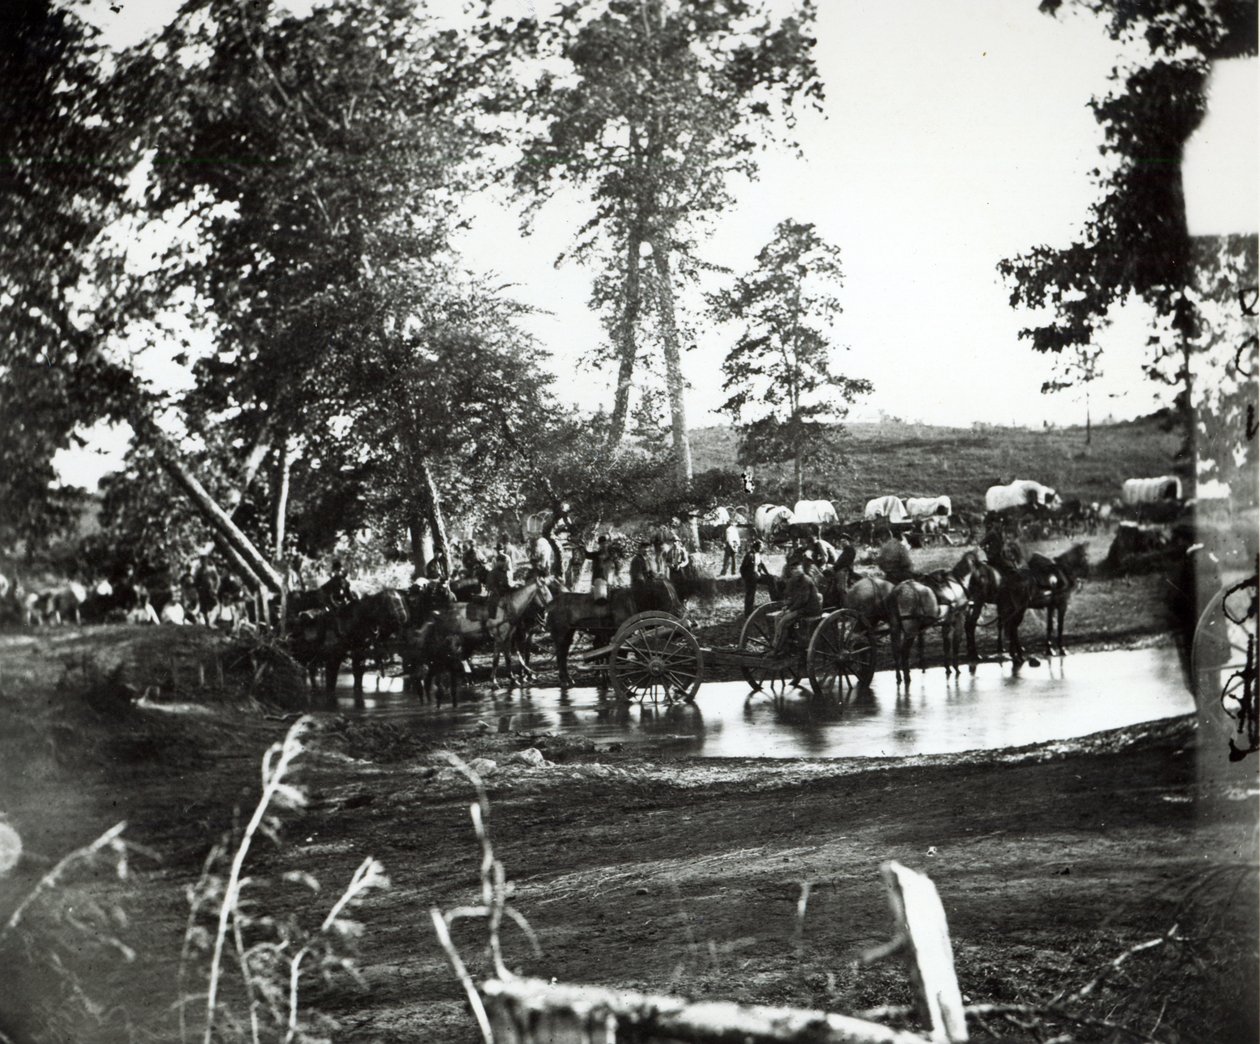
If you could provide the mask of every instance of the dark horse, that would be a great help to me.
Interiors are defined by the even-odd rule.
[[[986,534],[982,546],[990,563],[998,570],[1001,580],[997,595],[999,629],[1004,631],[1015,669],[1019,668],[1025,660],[1019,636],[1019,627],[1028,609],[1047,609],[1046,643],[1047,655],[1065,655],[1062,636],[1065,613],[1073,589],[1088,573],[1087,543],[1078,543],[1053,559],[1035,553],[1025,562],[1022,547],[995,527]],[[1036,661],[1029,657],[1030,664],[1037,666]]]
[[[568,654],[575,636],[580,631],[591,634],[597,646],[608,642],[619,627],[637,613],[652,610],[667,612],[677,616],[682,613],[682,603],[672,583],[663,578],[637,569],[631,561],[631,587],[612,587],[604,601],[598,603],[591,593],[563,592],[556,596],[547,613],[548,628],[554,643],[557,668],[562,685],[573,684],[568,669]]]
[[[950,571],[951,576],[965,586],[969,601],[964,624],[970,673],[975,673],[979,659],[976,636],[979,619],[986,605],[997,606],[1001,580],[1001,575],[996,566],[982,560],[978,552],[968,549]],[[1004,654],[1002,631],[999,626],[997,636],[999,658]]]

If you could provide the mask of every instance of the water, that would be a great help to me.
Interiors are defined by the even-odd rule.
[[[586,736],[599,745],[614,743],[700,757],[892,757],[1002,748],[1073,737],[1192,712],[1195,704],[1184,686],[1176,650],[1168,647],[1080,654],[1024,668],[1019,677],[1012,677],[1009,665],[981,664],[976,675],[947,680],[941,667],[915,673],[908,692],[897,692],[892,673],[878,673],[871,691],[856,693],[842,704],[821,702],[796,689],[778,698],[750,693],[744,681],[703,684],[693,706],[620,705],[591,687],[571,689],[542,688],[493,693],[481,687],[464,691],[459,706],[421,704],[393,679],[390,691],[376,692],[370,676],[359,708],[347,688],[338,691],[338,710],[404,725],[434,736],[469,729],[482,722],[499,732],[561,732]]]

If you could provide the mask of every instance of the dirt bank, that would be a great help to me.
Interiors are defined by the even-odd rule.
[[[974,1004],[1039,1006],[1088,984],[1105,965],[1137,944],[1167,935],[1067,1008],[1074,1016],[1127,1024],[1160,1040],[1255,1040],[1256,799],[1200,785],[1196,751],[1189,721],[1176,721],[1015,751],[909,760],[695,761],[605,750],[548,737],[467,734],[448,744],[463,759],[486,757],[495,852],[516,884],[515,904],[540,938],[540,957],[513,928],[504,933],[509,965],[526,974],[649,990],[856,1012],[908,1002],[904,971],[894,964],[858,970],[853,960],[889,934],[877,865],[890,857],[932,874],[950,917],[962,990]],[[259,840],[248,863],[252,893],[277,920],[320,918],[366,854],[381,860],[393,884],[369,895],[356,914],[366,927],[358,945],[363,991],[342,976],[305,994],[342,1024],[334,1039],[350,1041],[475,1040],[478,1036],[429,924],[428,909],[475,902],[479,854],[468,817],[469,787],[424,739],[385,726],[328,718],[307,737],[293,777],[308,791],[308,805],[283,814],[279,845]],[[129,919],[117,931],[136,952],[135,961],[90,962],[80,971],[85,985],[107,996],[111,1012],[99,1025],[66,1027],[61,1039],[126,1039],[125,1021],[174,1037],[175,969],[188,915],[184,890],[196,880],[209,847],[258,796],[258,758],[288,724],[242,705],[209,708],[132,708],[154,739],[147,753],[95,744],[47,747],[4,778],[0,803],[28,850],[16,873],[0,880],[5,911],[62,854],[119,821],[154,857],[135,856],[127,881],[73,876],[56,896],[65,907],[90,901],[125,906]],[[1041,1033],[990,1016],[976,1031],[1015,1039],[1106,1040],[1113,1031],[1063,1019]],[[1,993],[0,1029],[19,1036],[46,983],[16,973]],[[3,701],[10,710],[58,698],[31,670],[20,693],[5,683]],[[476,975],[486,971],[478,926],[468,925],[457,938]],[[512,764],[508,755],[530,746],[541,748],[548,765]],[[324,885],[318,895],[281,877],[292,870],[312,874]],[[78,728],[108,732],[109,721],[99,716]],[[797,918],[803,881],[810,885],[804,920]]]

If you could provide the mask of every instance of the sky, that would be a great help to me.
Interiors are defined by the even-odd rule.
[[[1085,407],[1079,391],[1041,395],[1051,365],[1017,338],[1031,317],[1011,309],[996,264],[1040,244],[1067,245],[1094,198],[1087,172],[1097,163],[1100,131],[1086,103],[1104,89],[1118,49],[1089,15],[1042,16],[1033,0],[827,0],[819,5],[816,56],[828,96],[822,116],[808,114],[798,126],[799,158],[782,149],[763,155],[759,181],[736,186],[736,206],[723,215],[701,247],[702,257],[743,273],[783,218],[812,222],[840,251],[846,279],[840,295],[844,311],[834,330],[838,371],[871,380],[876,390],[850,413],[857,420],[885,416],[948,425],[1083,423]],[[583,370],[580,362],[605,333],[588,303],[591,274],[574,264],[552,265],[588,213],[579,197],[562,198],[542,209],[529,236],[520,234],[518,214],[502,200],[487,195],[473,207],[473,226],[458,243],[470,267],[500,275],[517,297],[543,310],[529,324],[561,377],[556,392],[587,408],[611,405],[611,373]],[[1258,62],[1251,60],[1216,63],[1210,84],[1209,113],[1187,148],[1184,170],[1191,233],[1257,231]],[[1137,314],[1116,321],[1106,335],[1103,378],[1092,386],[1093,417],[1133,417],[1156,408],[1156,388],[1139,372],[1146,332]],[[700,323],[696,346],[684,359],[690,425],[722,423],[720,363],[739,331]],[[172,16],[174,0],[98,0],[95,12],[109,43],[131,44]],[[89,451],[60,461],[86,481],[118,456],[116,444],[103,456]],[[456,12],[456,0],[438,0],[430,8]],[[161,374],[166,361],[149,359],[145,371]]]

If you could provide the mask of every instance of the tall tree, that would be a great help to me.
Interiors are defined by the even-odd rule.
[[[434,28],[405,0],[331,3],[299,18],[268,2],[246,5],[227,0],[192,0],[169,28],[120,62],[118,81],[139,111],[150,115],[146,142],[159,156],[149,197],[156,212],[190,208],[197,216],[201,248],[182,257],[178,277],[203,298],[216,326],[214,352],[197,365],[197,386],[182,404],[193,431],[227,430],[242,460],[253,446],[272,446],[273,535],[285,530],[285,502],[310,505],[316,501],[294,483],[317,476],[299,458],[339,457],[333,446],[345,408],[346,344],[385,338],[382,322],[399,329],[400,294],[417,299],[450,271],[449,231],[458,218],[462,190],[476,181],[471,165],[480,138],[467,97],[475,67],[456,32]],[[413,471],[412,481],[425,486],[425,475]]]
[[[683,477],[691,475],[675,286],[693,269],[696,234],[729,204],[732,178],[756,176],[756,146],[775,134],[775,110],[791,125],[791,105],[799,96],[819,100],[823,91],[812,58],[813,5],[807,0],[779,18],[770,14],[767,5],[739,0],[609,0],[598,4],[568,3],[542,24],[532,19],[485,25],[482,38],[513,56],[533,59],[517,81],[514,100],[530,126],[514,176],[515,187],[537,207],[568,181],[588,191],[595,211],[576,236],[575,256],[602,267],[594,302],[608,313],[618,378],[608,439],[614,446],[624,435],[643,313],[653,311],[665,361],[674,445]]]
[[[710,297],[712,314],[718,321],[742,323],[743,331],[723,362],[724,389],[731,394],[721,408],[732,416],[740,430],[742,459],[748,464],[792,459],[797,500],[804,498],[804,475],[809,461],[836,453],[847,404],[873,389],[869,381],[834,373],[830,329],[842,309],[837,293],[843,281],[839,249],[824,242],[813,225],[786,219],[777,226],[773,239],[758,253],[755,269],[735,280],[733,287]]]
[[[1110,36],[1142,55],[1113,69],[1109,94],[1091,100],[1092,111],[1104,130],[1103,165],[1092,173],[1099,193],[1087,216],[1080,239],[1066,247],[1042,246],[998,265],[1012,285],[1011,306],[1050,310],[1050,320],[1020,332],[1038,352],[1056,352],[1087,347],[1114,307],[1129,301],[1144,301],[1155,313],[1150,371],[1175,380],[1188,444],[1184,472],[1191,497],[1195,490],[1198,426],[1193,356],[1201,331],[1194,287],[1195,276],[1181,176],[1183,147],[1205,112],[1205,87],[1211,59],[1256,53],[1256,5],[1248,0],[1204,0],[1172,9],[1162,0],[1079,0],[1078,4],[1100,16]],[[1062,0],[1042,0],[1042,9],[1053,14],[1062,6]]]
[[[99,351],[131,299],[114,285],[121,259],[99,249],[104,230],[120,211],[133,154],[111,100],[96,34],[66,5],[47,0],[14,0],[0,20],[0,545],[20,540],[33,547],[61,516],[52,458],[71,441],[77,427],[122,412],[131,390],[129,374]],[[96,293],[104,285],[114,292]]]

